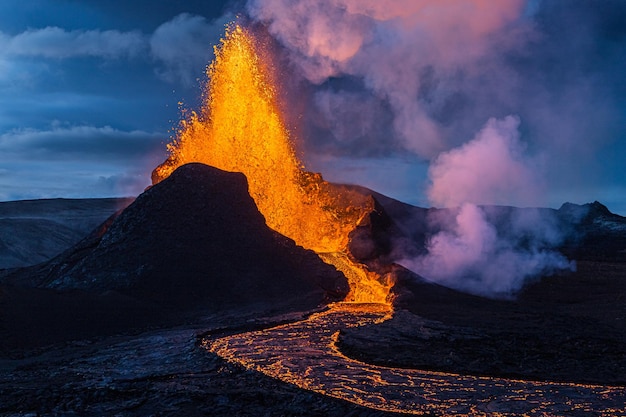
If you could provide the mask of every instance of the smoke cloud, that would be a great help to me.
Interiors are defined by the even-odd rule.
[[[586,202],[579,197],[583,188],[589,201],[623,187],[623,181],[616,179],[623,163],[613,150],[626,136],[626,114],[622,111],[626,89],[622,66],[626,59],[626,3],[619,0],[605,0],[600,8],[593,2],[577,0],[532,1],[524,0],[485,1],[477,0],[442,1],[306,0],[247,0],[249,17],[265,26],[283,48],[293,68],[289,80],[301,74],[307,87],[294,94],[306,102],[306,116],[300,120],[309,163],[315,167],[317,152],[339,157],[354,156],[386,158],[408,153],[427,162],[471,139],[489,119],[517,115],[521,121],[521,141],[528,150],[544,159],[543,185],[552,192],[544,195],[544,204],[557,206],[566,201]],[[357,96],[362,114],[329,111],[329,103],[353,102]],[[373,118],[370,109],[383,109]]]
[[[386,158],[409,154],[430,164],[426,193],[431,205],[449,207],[448,215],[430,218],[432,235],[422,256],[417,248],[398,248],[403,264],[429,279],[472,292],[490,295],[510,294],[520,289],[528,278],[575,266],[554,250],[562,236],[548,211],[527,209],[510,214],[506,208],[493,205],[537,206],[563,203],[572,183],[590,188],[593,180],[616,171],[620,159],[610,153],[609,146],[619,137],[626,137],[626,122],[623,110],[626,30],[622,24],[626,11],[625,3],[611,0],[598,7],[590,2],[573,0],[544,2],[517,0],[500,1],[472,0],[377,1],[373,0],[248,0],[248,16],[264,25],[282,46],[296,74],[301,74],[307,89],[303,89],[309,109],[303,120],[308,157],[318,152],[333,157]]]
[[[248,4],[248,11],[251,17],[266,24],[269,30],[289,51],[291,60],[311,83],[321,85],[331,77],[355,76],[359,78],[374,100],[384,100],[392,108],[393,118],[391,126],[394,138],[402,148],[425,158],[432,158],[447,147],[444,130],[433,116],[434,108],[449,99],[446,85],[435,86],[434,74],[446,76],[455,74],[460,68],[474,63],[488,52],[493,41],[492,37],[516,18],[522,10],[523,2],[518,0],[491,2],[481,0],[447,1],[434,0],[415,2],[410,0],[387,2],[371,0],[331,0],[324,2],[309,0],[251,0]],[[330,122],[336,126],[347,121]]]
[[[401,259],[397,262],[428,279],[450,287],[486,296],[507,297],[521,289],[528,279],[563,269],[574,269],[575,265],[554,249],[564,238],[551,211],[528,208],[520,210],[495,205],[539,201],[542,193],[541,166],[539,157],[529,157],[520,141],[519,118],[508,116],[502,120],[490,119],[473,140],[440,155],[434,160],[429,169],[430,187],[427,194],[432,203],[449,207],[460,207],[457,213],[451,216],[448,210],[439,215],[433,214],[428,221],[431,230],[437,230],[426,243],[426,254],[406,256],[413,248],[406,248],[406,240],[396,249]],[[484,208],[476,204],[490,204]]]
[[[490,119],[474,139],[457,148],[439,154],[430,166],[429,173],[431,185],[427,193],[430,201],[437,206],[454,207],[464,203],[483,204],[536,204],[540,202],[542,178],[540,158],[531,158],[525,154],[524,144],[520,140],[519,126],[520,122],[519,117],[509,116],[502,120]]]
[[[535,210],[520,213],[514,216],[506,226],[509,235],[503,235],[486,216],[485,209],[469,203],[461,206],[452,222],[446,221],[443,226],[443,230],[433,236],[427,243],[427,255],[403,259],[398,262],[409,269],[422,275],[428,279],[450,287],[486,296],[509,297],[521,288],[530,278],[564,269],[572,269],[576,266],[559,253],[550,248],[560,240],[560,234],[541,213]],[[499,214],[497,209],[491,208],[493,214]],[[438,222],[434,217],[430,222]]]

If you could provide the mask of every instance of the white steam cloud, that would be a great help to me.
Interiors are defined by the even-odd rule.
[[[549,212],[532,209],[516,210],[510,215],[502,214],[508,209],[498,206],[480,207],[476,204],[506,204],[538,201],[541,194],[541,171],[538,159],[529,157],[520,141],[519,118],[509,116],[502,120],[491,119],[472,141],[438,156],[429,169],[431,185],[428,191],[429,198],[434,204],[460,208],[454,217],[433,215],[429,220],[432,229],[442,229],[426,242],[427,254],[400,259],[399,263],[411,270],[429,279],[450,287],[487,296],[509,296],[522,288],[527,279],[563,269],[572,269],[576,266],[552,248],[561,242],[562,236]],[[493,219],[499,219],[502,224],[497,228]],[[401,258],[405,248],[398,248]]]
[[[532,223],[528,223],[528,219],[519,216],[508,226],[510,235],[506,237],[501,235],[494,225],[489,222],[483,209],[475,205],[467,203],[462,205],[452,223],[446,223],[444,230],[433,236],[427,244],[428,255],[401,260],[399,263],[431,280],[450,287],[477,294],[489,296],[511,296],[523,286],[528,278],[562,269],[572,269],[575,265],[557,252],[550,249],[551,245],[558,242],[558,231],[549,227],[545,219],[535,211],[531,211]]]
[[[520,140],[519,126],[520,122],[519,117],[509,116],[502,120],[490,119],[473,140],[449,151],[439,154],[429,167],[429,176],[431,183],[428,193],[429,201],[438,206],[454,207],[464,203],[483,204],[536,204],[541,201],[542,187],[542,173],[540,159],[528,157],[525,153],[524,145]]]
[[[563,64],[552,64],[569,37],[557,28],[566,25],[557,17],[568,14],[570,3],[563,2],[553,6],[521,0],[323,0],[249,0],[246,7],[251,18],[263,24],[282,46],[296,69],[311,84],[314,132],[328,130],[333,140],[311,138],[320,151],[371,157],[378,152],[386,156],[409,153],[430,162],[427,196],[432,205],[449,207],[445,216],[432,217],[425,255],[416,256],[420,248],[395,248],[404,265],[431,280],[456,288],[487,295],[508,295],[520,289],[528,278],[575,266],[554,250],[562,236],[548,211],[535,209],[510,212],[496,205],[536,206],[545,203],[550,185],[554,187],[563,176],[563,161],[589,158],[602,141],[589,141],[590,131],[603,138],[612,128],[613,104],[595,81],[602,77],[588,77],[583,84],[579,79],[579,53],[564,56]],[[571,49],[590,48],[580,35]],[[585,37],[596,29],[588,24],[583,31]],[[386,136],[376,125],[386,123]]]

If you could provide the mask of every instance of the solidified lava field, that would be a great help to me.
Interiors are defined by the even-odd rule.
[[[462,293],[425,280],[396,265],[395,306],[337,303],[348,293],[345,278],[314,255],[266,227],[245,190],[245,178],[194,165],[152,188],[122,213],[55,258],[33,267],[0,271],[0,416],[38,415],[212,415],[379,416],[399,412],[426,415],[508,416],[535,415],[626,416],[626,263],[624,259],[624,219],[595,204],[581,208],[591,213],[580,222],[576,239],[565,243],[561,251],[577,261],[577,269],[540,278],[524,287],[515,299],[497,300]],[[381,198],[380,211],[386,210],[395,221],[426,211]],[[199,241],[205,254],[217,249],[218,256],[200,256],[177,274],[174,263],[183,256],[197,256]],[[360,237],[382,236],[391,223],[372,220]],[[209,196],[229,192],[230,203],[220,204]],[[246,253],[272,257],[270,262],[255,262]],[[237,193],[219,187],[224,181],[236,184]],[[167,273],[149,267],[169,262]],[[227,240],[233,259],[219,244]],[[250,246],[251,235],[265,247]],[[190,210],[192,215],[179,215],[179,210]]]
[[[392,319],[380,324],[348,329],[340,337],[339,346],[344,353],[366,362],[391,366],[544,381],[557,381],[626,386],[626,282],[626,268],[625,264],[582,261],[577,264],[577,271],[546,278],[529,286],[513,301],[478,300],[456,296],[447,301],[429,296],[427,290],[397,311]]]
[[[445,304],[436,292],[423,287],[417,302],[397,308],[391,320],[367,324],[367,314],[360,314],[361,326],[344,326],[335,336],[334,342],[339,354],[373,369],[423,369],[455,374],[511,378],[515,381],[528,380],[531,387],[534,381],[559,381],[600,387],[575,395],[563,393],[576,407],[568,409],[562,397],[546,398],[556,404],[548,410],[553,415],[626,415],[622,404],[626,395],[624,379],[624,353],[624,265],[588,262],[580,264],[577,272],[549,278],[530,286],[516,301],[496,302],[458,296]],[[11,354],[0,361],[0,415],[182,415],[279,415],[380,416],[394,413],[357,404],[292,385],[287,380],[298,383],[298,375],[280,379],[280,366],[273,375],[226,359],[207,349],[211,342],[264,329],[305,320],[310,312],[279,312],[276,305],[177,318],[161,328],[140,329],[122,334],[65,342]],[[542,410],[527,407],[531,402],[512,401],[495,388],[493,392],[483,390],[475,409],[455,411],[463,415],[541,415]],[[308,349],[284,347],[259,342],[257,353],[269,359],[275,357],[287,367]],[[468,392],[450,393],[449,404],[467,401]],[[429,390],[415,386],[404,389],[413,396]],[[444,415],[446,408],[426,407],[431,415]],[[383,394],[378,405],[397,404]],[[378,396],[376,389],[362,385],[363,392]],[[423,409],[405,402],[404,412]],[[316,362],[314,366],[321,371],[334,365]],[[349,382],[350,376],[336,372],[332,376]],[[551,395],[557,395],[554,387],[550,386]],[[300,337],[308,337],[308,332],[300,332]]]

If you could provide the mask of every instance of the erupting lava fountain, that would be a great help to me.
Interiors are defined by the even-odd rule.
[[[345,301],[364,303],[381,303],[390,305],[390,292],[393,282],[389,276],[381,276],[355,261],[347,249],[350,234],[373,209],[374,203],[371,198],[345,187],[328,183],[318,174],[306,171],[294,152],[293,143],[284,122],[279,104],[275,70],[270,50],[255,39],[251,31],[238,25],[230,25],[220,45],[215,47],[215,59],[207,69],[208,80],[205,89],[204,104],[200,112],[192,112],[187,120],[182,120],[174,141],[168,145],[169,157],[152,172],[153,185],[167,178],[178,166],[197,161],[223,170],[241,172],[248,178],[250,193],[270,227],[295,241],[298,245],[316,252],[324,261],[333,265],[347,276],[351,290]]]

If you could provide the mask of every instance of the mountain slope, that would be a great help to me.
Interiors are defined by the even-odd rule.
[[[0,269],[29,266],[47,260],[75,244],[115,212],[127,206],[134,199],[128,198],[102,198],[100,199],[53,199],[0,202]]]
[[[230,309],[241,311],[306,311],[329,301],[343,299],[349,290],[345,278],[332,267],[322,262],[315,253],[298,246],[291,240],[270,229],[247,192],[247,182],[243,174],[226,172],[202,164],[189,164],[178,169],[170,177],[146,191],[121,213],[81,242],[50,261],[31,267],[10,271],[0,281],[0,306],[4,313],[0,318],[0,350],[18,347],[23,343],[33,345],[162,323],[169,317]]]

